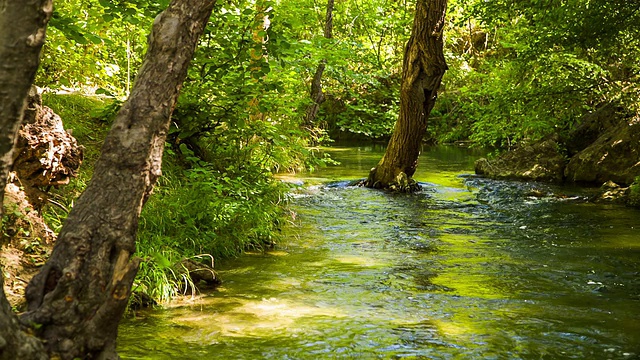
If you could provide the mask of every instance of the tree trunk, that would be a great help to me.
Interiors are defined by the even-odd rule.
[[[0,3],[0,145],[0,219],[3,214],[2,206],[7,177],[12,165],[15,139],[23,117],[27,95],[38,68],[40,51],[44,41],[46,26],[52,12],[52,0],[31,0],[17,1],[5,0]],[[0,270],[0,360],[29,359],[47,359],[43,346],[40,341],[23,330],[18,318],[13,312],[6,298],[3,287],[4,277]]]
[[[16,136],[21,123],[28,93],[38,68],[40,51],[44,41],[46,26],[52,12],[52,0],[6,1],[0,2],[0,132],[0,204],[2,203],[7,177],[13,162],[13,154]],[[2,215],[2,210],[0,206],[0,215]]]
[[[319,111],[320,106],[326,99],[322,87],[322,79],[323,73],[326,67],[327,59],[323,59],[318,66],[313,78],[311,86],[311,91],[310,96],[313,103],[307,108],[305,116],[305,125],[312,126]],[[327,3],[325,27],[324,28],[324,37],[331,40],[333,31],[333,16],[334,0],[328,0]]]
[[[400,100],[400,113],[385,154],[376,167],[372,169],[365,183],[367,187],[388,189],[405,192],[413,191],[419,188],[416,182],[411,178],[415,172],[417,164],[423,137],[426,131],[428,117],[434,106],[442,77],[447,69],[443,51],[443,39],[442,34],[445,17],[447,0],[418,0],[412,33],[405,49]]]
[[[265,44],[268,38],[262,35],[269,29],[271,22],[269,15],[270,7],[267,7],[265,0],[259,0],[255,2],[256,13],[254,20],[252,39],[254,43],[254,47],[250,49],[249,53],[250,57],[250,63],[249,67],[251,74],[252,81],[258,83],[259,79],[254,77],[254,74],[261,70],[263,62],[268,62],[268,59]],[[263,94],[257,94],[248,102],[249,118],[249,122],[261,121],[265,119],[265,114],[260,111],[260,103]]]
[[[20,318],[24,325],[38,324],[36,331],[50,356],[65,359],[117,359],[115,342],[119,321],[126,307],[133,281],[138,269],[139,259],[133,258],[139,214],[161,172],[162,152],[171,114],[195,48],[209,18],[215,1],[211,0],[173,0],[167,9],[156,18],[149,39],[149,47],[130,96],[118,114],[102,148],[101,156],[95,166],[93,177],[86,190],[77,200],[60,233],[50,258],[39,274],[34,277],[27,289],[28,311]]]

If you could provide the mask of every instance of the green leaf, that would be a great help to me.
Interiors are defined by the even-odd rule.
[[[115,95],[111,92],[108,90],[104,88],[98,88],[95,92],[96,95],[106,95],[110,97],[114,97]]]
[[[158,265],[162,268],[169,268],[171,267],[171,263],[164,255],[159,252],[153,252],[152,254],[153,258]]]

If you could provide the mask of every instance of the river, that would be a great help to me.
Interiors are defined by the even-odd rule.
[[[353,146],[328,149],[342,165],[323,168],[311,174],[294,175],[306,185],[292,194],[291,210],[295,213],[295,225],[284,228],[284,238],[273,252],[248,254],[216,265],[224,284],[217,290],[191,301],[184,301],[159,310],[146,310],[123,320],[120,329],[118,350],[123,359],[636,359],[640,358],[640,211],[613,205],[596,205],[585,201],[589,190],[518,182],[485,180],[472,176],[473,161],[482,154],[469,149],[445,146],[425,148],[415,177],[424,187],[418,194],[390,194],[375,190],[348,186],[348,180],[363,178],[381,157],[383,148],[374,146]]]

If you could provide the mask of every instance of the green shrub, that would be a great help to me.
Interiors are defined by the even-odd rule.
[[[217,259],[237,256],[247,249],[263,249],[277,242],[281,223],[284,219],[288,186],[273,178],[272,172],[280,168],[304,167],[310,152],[304,148],[305,138],[294,130],[283,129],[265,121],[252,123],[238,129],[214,129],[217,138],[203,136],[200,141],[202,153],[198,156],[178,138],[172,139],[180,145],[167,145],[163,162],[163,174],[141,214],[136,255],[143,259],[133,291],[143,292],[160,301],[165,301],[183,292],[190,280],[174,269],[174,264],[185,258],[208,254]],[[55,231],[59,231],[75,199],[84,189],[90,177],[102,143],[108,129],[105,121],[90,116],[96,109],[105,108],[105,102],[76,95],[62,95],[46,94],[44,102],[61,115],[66,129],[73,129],[73,133],[88,155],[80,169],[79,177],[66,186],[51,192],[53,199],[59,205],[45,207],[45,220]],[[210,161],[203,161],[205,155]]]
[[[627,202],[628,205],[636,207],[640,207],[640,177],[636,177],[634,183],[630,186],[630,190]]]

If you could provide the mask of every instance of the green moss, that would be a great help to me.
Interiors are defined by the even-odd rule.
[[[630,187],[630,190],[629,195],[627,200],[627,204],[634,207],[640,207],[640,177],[637,177],[634,182]]]

